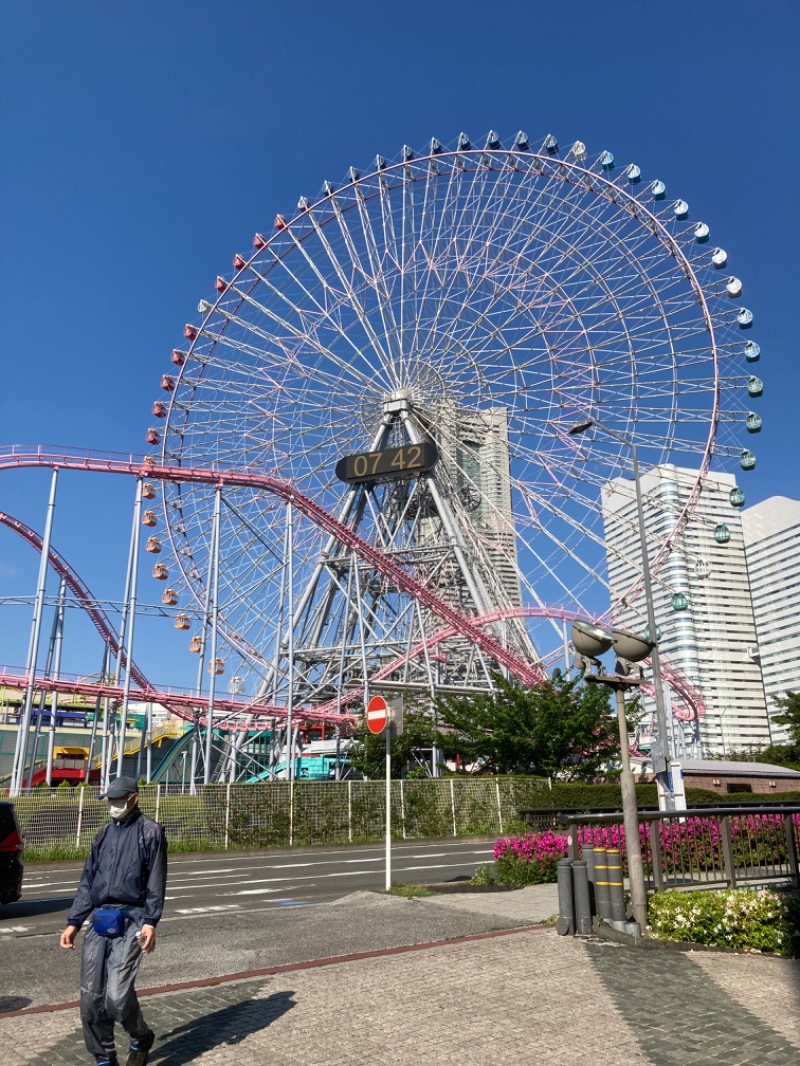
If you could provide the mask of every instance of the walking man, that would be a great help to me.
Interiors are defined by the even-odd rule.
[[[155,1037],[143,1018],[134,985],[142,954],[155,950],[157,924],[162,915],[166,887],[167,849],[164,828],[143,814],[138,805],[138,786],[133,777],[116,777],[103,798],[108,799],[110,820],[95,836],[60,942],[61,948],[74,949],[75,936],[90,914],[91,920],[83,941],[81,972],[81,1017],[87,1049],[94,1055],[99,1066],[118,1066],[114,1037],[114,1024],[118,1020],[128,1033],[130,1045],[126,1066],[146,1066]]]

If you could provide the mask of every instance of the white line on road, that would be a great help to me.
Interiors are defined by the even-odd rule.
[[[225,905],[212,905],[201,907],[177,909],[175,913],[185,915],[190,914],[213,913],[235,910],[239,909],[237,904],[227,904]]]

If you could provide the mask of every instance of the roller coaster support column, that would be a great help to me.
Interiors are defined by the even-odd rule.
[[[211,612],[211,649],[209,665],[210,679],[205,742],[204,784],[209,784],[211,779],[211,768],[213,737],[213,717],[215,697],[218,619],[219,567],[219,532],[221,508],[221,488],[218,484],[215,491],[212,531],[211,558],[211,570],[213,574],[211,582],[212,591]]]
[[[94,758],[97,738],[97,731],[103,699],[99,694],[96,698],[91,731],[87,762],[87,784],[90,780],[92,763]],[[111,649],[110,644],[106,643],[102,663],[100,676],[103,683],[107,683],[110,666],[111,656]],[[100,770],[100,780],[103,780],[103,760],[104,744],[101,749]]]
[[[191,795],[196,795],[196,790],[197,769],[199,736],[200,731],[199,722],[199,712],[195,711],[192,726],[192,733],[190,763],[190,776],[189,791]]]
[[[66,586],[65,578],[61,576],[58,593],[44,671],[44,676],[51,677],[52,673],[56,646],[63,623]],[[42,725],[46,704],[46,693],[42,690],[40,697],[31,755],[27,786],[23,783],[23,790],[31,790],[34,786],[34,779],[41,736]],[[56,727],[57,711],[57,694],[53,693],[51,703],[51,727],[49,731],[51,737]]]
[[[152,757],[153,735],[153,703],[148,701],[146,715],[147,740],[146,757],[146,783],[150,784],[152,776]]]
[[[60,673],[65,613],[66,582],[63,578],[59,589],[59,603],[57,613],[57,623],[53,670],[53,677],[57,679]],[[51,719],[48,737],[46,763],[46,779],[47,787],[52,787],[52,777],[57,721],[58,692],[54,691],[51,698]]]
[[[137,597],[140,540],[141,534],[142,484],[141,479],[137,477],[134,509],[133,524],[128,569],[130,579],[128,592],[129,598],[123,607],[129,618],[128,634],[125,644],[125,669],[117,762],[117,776],[123,776],[123,767],[133,652]],[[122,655],[122,637],[120,643],[120,658]]]
[[[290,817],[293,817],[293,785],[295,777],[295,751],[293,718],[294,702],[294,635],[295,629],[294,606],[293,526],[293,508],[291,503],[287,501],[286,526],[287,590],[288,638],[288,682],[286,732],[287,738],[287,778],[290,783]]]
[[[33,620],[27,660],[26,673],[27,681],[23,709],[17,735],[14,760],[9,792],[11,797],[18,796],[22,788],[25,770],[32,711],[36,665],[38,654],[45,595],[56,495],[58,472],[57,468],[53,470],[47,514],[40,556],[40,563],[36,598],[34,604]]]

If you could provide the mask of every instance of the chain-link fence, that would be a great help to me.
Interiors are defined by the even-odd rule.
[[[195,795],[170,790],[161,785],[141,785],[139,802],[144,812],[164,825],[172,848],[177,850],[240,849],[320,843],[343,843],[383,839],[385,832],[385,782],[272,782],[260,784],[199,786]],[[407,839],[500,833],[547,783],[538,778],[483,778],[467,780],[458,778],[392,781],[392,828],[395,839]],[[29,853],[56,858],[86,853],[96,831],[108,819],[107,802],[98,799],[95,788],[38,789],[14,800]]]

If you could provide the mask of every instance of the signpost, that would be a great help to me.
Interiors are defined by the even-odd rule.
[[[367,706],[366,713],[367,726],[371,733],[378,735],[385,730],[386,744],[385,754],[386,768],[386,794],[385,798],[386,820],[386,834],[385,887],[388,892],[391,886],[391,729],[387,728],[391,711],[384,697],[378,695],[371,698]]]

